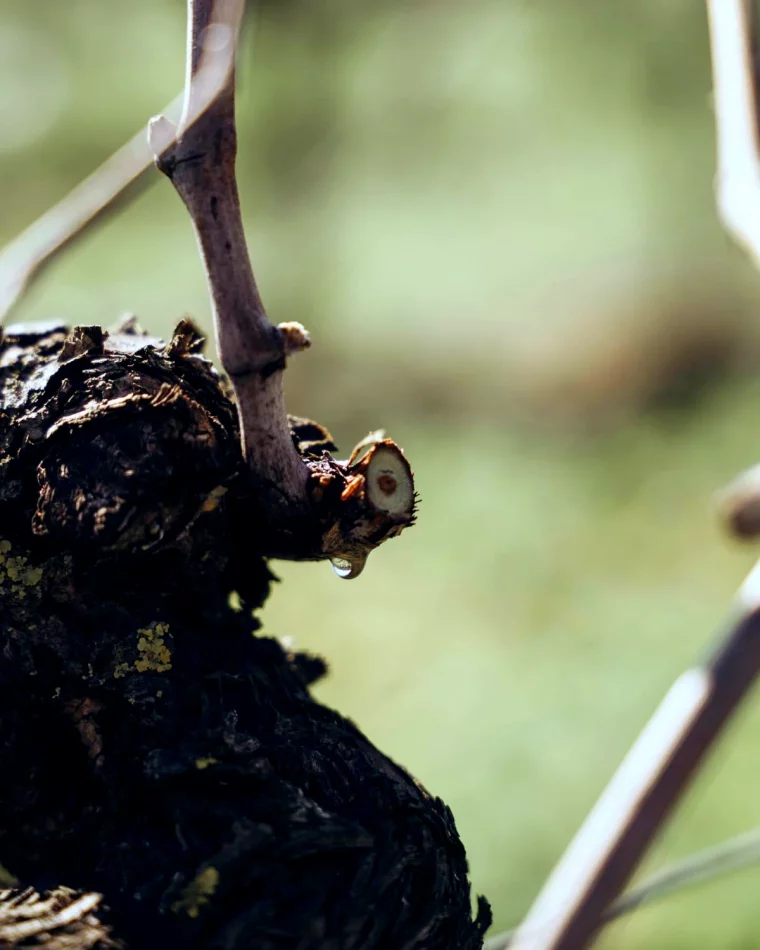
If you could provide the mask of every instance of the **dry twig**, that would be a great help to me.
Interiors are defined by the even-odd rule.
[[[163,153],[176,140],[176,129],[168,124],[149,146],[144,130],[140,131],[56,205],[50,209],[0,252],[0,322],[4,319],[19,301],[30,284],[72,241],[109,212],[116,210],[119,200],[132,192],[132,187],[145,180],[145,173],[153,167],[156,151]],[[233,49],[228,47],[221,51],[205,51],[193,81],[193,108],[185,113],[185,125],[192,123],[215,98],[227,80],[233,64]],[[179,116],[185,93],[175,97],[163,112],[168,116]]]

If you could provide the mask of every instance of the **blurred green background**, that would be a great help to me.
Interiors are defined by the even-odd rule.
[[[712,191],[714,154],[706,25],[702,5],[689,0],[621,2],[504,0],[350,3],[346,0],[269,0],[250,22],[240,69],[240,174],[252,259],[272,319],[304,321],[315,342],[286,372],[289,408],[328,424],[345,450],[372,428],[385,425],[411,458],[423,499],[418,526],[374,554],[363,577],[347,585],[324,565],[275,564],[282,579],[264,612],[265,630],[328,656],[333,671],[317,694],[357,721],[378,744],[451,805],[468,850],[474,888],[493,903],[497,929],[516,922],[670,682],[706,648],[753,554],[723,539],[712,512],[713,492],[760,455],[760,278],[723,234],[716,220]],[[0,0],[0,237],[8,241],[110,154],[178,91],[183,78],[184,6],[181,0]],[[156,173],[149,188],[54,265],[20,305],[13,319],[63,317],[74,323],[109,323],[125,309],[162,334],[187,312],[208,327],[209,307],[189,222],[170,186]],[[648,862],[649,868],[760,823],[760,706],[747,705]],[[760,939],[759,870],[678,896],[610,927],[601,943],[608,948],[756,948]]]

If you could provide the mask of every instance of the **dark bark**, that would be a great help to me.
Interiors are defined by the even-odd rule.
[[[278,641],[258,635],[253,611],[265,601],[271,579],[257,532],[256,500],[241,453],[235,409],[225,385],[199,352],[200,340],[186,321],[166,347],[128,322],[116,332],[56,326],[6,329],[0,357],[0,863],[22,882],[42,890],[61,886],[104,894],[104,919],[133,950],[149,948],[463,950],[480,947],[490,915],[483,899],[473,922],[465,856],[450,810],[374,747],[351,722],[311,699],[307,686],[325,670],[320,659],[286,652]],[[290,420],[298,451],[314,457],[332,448],[327,432],[307,420]]]

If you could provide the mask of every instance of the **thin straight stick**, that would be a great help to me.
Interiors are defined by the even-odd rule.
[[[678,678],[639,737],[558,864],[510,944],[511,950],[580,950],[588,946],[604,922],[607,910],[622,890],[722,730],[760,672],[760,563],[748,576],[737,597],[737,618],[709,661],[684,673]]]
[[[688,856],[649,875],[637,886],[626,892],[609,907],[604,916],[605,925],[643,906],[648,905],[687,888],[710,883],[722,877],[750,867],[760,862],[760,829],[755,829]],[[508,930],[490,937],[484,942],[484,950],[505,950],[512,945],[517,930]]]
[[[751,0],[707,0],[712,56],[717,148],[716,197],[719,214],[724,227],[747,252],[756,265],[760,266],[760,136],[758,129],[757,25],[755,8]]]

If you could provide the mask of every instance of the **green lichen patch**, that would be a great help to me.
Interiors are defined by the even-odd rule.
[[[25,598],[29,588],[35,588],[40,582],[43,575],[43,568],[36,566],[30,565],[27,558],[22,555],[11,556],[12,544],[6,539],[0,539],[0,593],[8,594],[20,600]]]
[[[196,769],[203,770],[214,764],[218,763],[218,759],[211,757],[203,757],[195,759],[195,765]]]
[[[175,913],[185,912],[191,919],[199,916],[201,907],[209,902],[210,897],[216,892],[220,876],[218,870],[212,866],[208,866],[198,873],[194,879],[185,887],[182,898],[171,906]]]
[[[116,664],[113,675],[117,679],[121,678],[133,671],[141,673],[149,671],[158,672],[166,672],[172,668],[171,657],[171,652],[165,638],[169,637],[169,624],[162,622],[154,622],[137,630],[137,646],[138,658],[132,663],[125,661],[121,661]]]
[[[162,672],[171,669],[171,653],[164,639],[169,634],[169,624],[156,622],[147,627],[138,629],[138,642],[137,647],[140,657],[135,663],[135,670],[139,672],[151,671]]]

